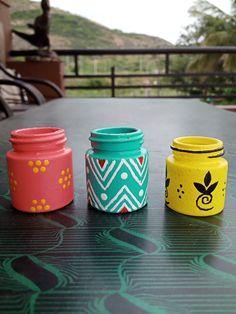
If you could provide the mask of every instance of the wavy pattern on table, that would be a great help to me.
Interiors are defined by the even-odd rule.
[[[63,281],[63,277],[60,273],[55,267],[48,264],[45,264],[37,258],[33,256],[18,256],[18,257],[4,261],[4,267],[9,276],[14,278],[18,281],[22,283],[27,289],[37,292],[43,292],[48,291],[61,285]]]
[[[140,254],[151,253],[152,253],[158,250],[157,244],[152,240],[139,233],[135,233],[131,230],[126,230],[123,228],[115,228],[104,232],[97,237],[97,242],[103,245],[110,246],[114,251],[114,249],[119,251],[128,252],[136,252]]]
[[[131,214],[121,216],[105,214],[98,211],[86,208],[85,204],[80,205],[81,199],[76,197],[75,202],[60,211],[43,215],[32,215],[21,213],[11,208],[8,191],[0,196],[0,293],[2,297],[0,303],[0,312],[6,314],[58,313],[113,314],[119,313],[126,314],[161,313],[192,314],[235,313],[236,305],[235,257],[236,247],[236,229],[233,223],[236,218],[236,213],[232,208],[217,216],[205,218],[191,218],[169,211],[164,211],[151,206]]]
[[[233,259],[219,255],[213,254],[208,254],[200,257],[199,262],[199,266],[203,268],[207,268],[208,271],[220,277],[222,277],[229,280],[229,281],[233,281],[236,282],[236,261]]]

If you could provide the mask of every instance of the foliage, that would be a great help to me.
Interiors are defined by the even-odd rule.
[[[181,35],[178,44],[188,46],[188,45],[207,46],[236,46],[236,0],[232,1],[232,10],[231,14],[227,14],[211,3],[206,0],[198,0],[194,6],[190,10],[191,16],[195,18],[196,21],[185,29],[185,33]],[[188,65],[187,70],[208,71],[233,71],[236,67],[236,56],[222,53],[211,56],[200,56]]]
[[[231,14],[227,14],[211,3],[206,0],[197,0],[188,13],[194,18],[194,22],[186,27],[184,33],[182,33],[178,41],[178,45],[187,46],[198,46],[202,47],[207,46],[236,46],[236,0],[232,1],[232,6]],[[190,73],[197,72],[201,73],[228,72],[234,72],[236,68],[236,56],[233,54],[217,53],[219,54],[203,55],[199,55],[195,57],[188,56],[181,60],[181,57],[177,57],[175,61],[175,71],[182,71],[186,73]],[[234,77],[229,77],[224,79],[220,77],[211,78],[207,75],[191,78],[193,79],[188,79],[188,83],[230,83],[234,82]],[[227,88],[223,89],[214,87],[215,88],[210,87],[204,90],[190,89],[190,93],[197,93],[201,94],[207,92],[216,95],[229,92]],[[187,82],[187,80],[182,78],[172,81]]]
[[[117,30],[112,30],[80,16],[69,13],[52,7],[51,12],[51,24],[50,35],[51,45],[53,49],[62,49],[113,48],[145,48],[168,47],[173,45],[161,38],[143,35],[139,34],[127,33]],[[92,74],[104,74],[110,75],[113,66],[117,74],[132,73],[159,72],[163,70],[164,63],[162,57],[150,56],[130,56],[108,56],[104,57],[98,56],[83,56],[79,57],[79,72],[81,75]],[[13,1],[11,14],[13,28],[26,32],[32,32],[26,26],[27,23],[31,23],[41,13],[38,3],[34,3],[27,0],[22,0],[21,2]],[[86,85],[91,87],[110,85],[110,78],[101,80],[81,79],[79,83],[77,80],[67,80],[68,85]],[[110,90],[97,90],[69,90],[68,95],[105,96],[112,94]],[[72,74],[74,70],[74,61],[69,57],[64,57],[66,75]],[[31,47],[22,42],[24,41],[13,36],[13,45],[14,49],[33,49]],[[146,92],[142,90],[139,91],[127,90],[117,91],[117,95],[122,92],[125,95],[144,95]],[[156,95],[157,91],[155,89],[148,91],[151,95]],[[126,81],[122,81],[122,85],[130,82]],[[136,84],[141,84],[143,83],[140,79]]]

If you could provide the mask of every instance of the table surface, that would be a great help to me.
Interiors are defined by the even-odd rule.
[[[236,313],[236,150],[236,114],[219,109],[196,100],[116,99],[60,99],[23,113],[0,123],[0,309],[0,313],[84,313],[88,314],[125,313],[181,313]],[[13,129],[34,126],[55,126],[65,128],[68,139],[68,144],[73,150],[73,157],[75,184],[75,201],[68,206],[55,212],[46,214],[26,214],[19,212],[11,207],[5,157],[6,151],[10,149],[9,132]],[[108,126],[134,126],[142,129],[145,137],[145,147],[149,150],[150,158],[149,202],[147,207],[136,212],[123,215],[111,215],[87,208],[84,161],[84,153],[90,145],[88,138],[91,129]],[[195,218],[178,214],[166,208],[164,204],[165,159],[170,153],[169,146],[173,138],[185,135],[199,135],[216,137],[223,140],[226,148],[226,158],[229,162],[229,172],[226,204],[224,212],[216,216],[205,218]]]

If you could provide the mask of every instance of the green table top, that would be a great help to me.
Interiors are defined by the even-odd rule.
[[[0,313],[58,313],[113,314],[170,313],[180,314],[189,313],[236,313],[236,114],[212,107],[197,100],[115,99],[61,99],[28,111],[0,123]],[[5,157],[6,151],[10,149],[9,132],[13,129],[35,126],[55,126],[65,128],[68,139],[68,144],[73,150],[75,186],[75,201],[65,208],[49,214],[26,214],[19,212],[11,207]],[[145,147],[149,150],[150,158],[149,202],[147,207],[131,214],[119,215],[108,214],[87,208],[84,161],[84,153],[90,145],[88,138],[91,129],[118,125],[139,127],[143,130],[145,137]],[[170,153],[169,146],[173,138],[185,135],[199,135],[216,137],[224,141],[226,152],[225,156],[229,163],[229,172],[226,204],[224,212],[216,216],[207,218],[196,218],[177,214],[164,206],[165,159]]]

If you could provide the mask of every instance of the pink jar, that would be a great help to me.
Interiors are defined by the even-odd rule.
[[[41,213],[53,211],[63,207],[68,204],[73,200],[73,179],[72,156],[72,152],[70,148],[65,147],[66,138],[64,129],[52,127],[40,127],[38,128],[28,128],[15,130],[11,132],[10,142],[12,143],[13,149],[7,152],[7,157],[9,180],[11,194],[12,204],[18,210],[31,213]]]

